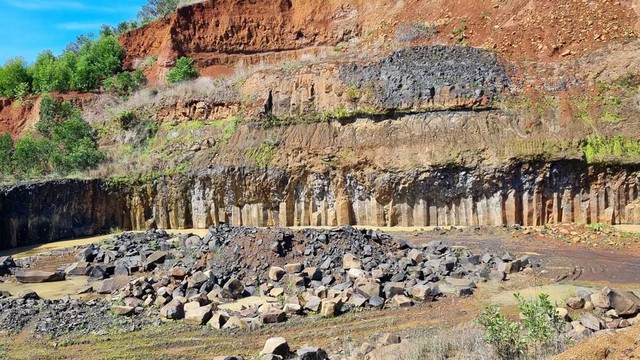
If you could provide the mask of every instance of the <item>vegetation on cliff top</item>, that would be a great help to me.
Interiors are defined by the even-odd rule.
[[[41,53],[33,64],[28,65],[20,58],[10,59],[0,70],[0,95],[5,97],[22,98],[31,93],[63,92],[72,91],[90,91],[99,88],[104,80],[120,72],[124,53],[115,36],[103,36],[95,40],[85,36],[80,36],[75,42],[71,43],[61,55],[56,57],[51,51],[46,50]]]
[[[18,179],[29,179],[55,173],[63,175],[96,167],[100,163],[106,159],[106,155],[98,149],[97,140],[94,131],[88,123],[81,118],[80,112],[69,103],[53,99],[49,96],[45,96],[41,103],[40,120],[36,125],[36,132],[27,134],[14,144],[10,136],[6,134],[0,134],[0,177],[12,176]]]

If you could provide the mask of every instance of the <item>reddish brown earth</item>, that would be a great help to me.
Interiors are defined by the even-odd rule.
[[[423,1],[418,0],[400,1],[388,0],[368,1],[360,0],[346,3],[339,1],[282,0],[278,1],[260,0],[253,1],[221,0],[204,2],[185,7],[151,24],[123,35],[119,40],[127,51],[124,67],[130,68],[138,61],[151,56],[158,56],[158,64],[147,71],[147,75],[156,79],[179,56],[194,57],[206,75],[228,74],[238,61],[251,64],[267,61],[272,62],[298,60],[298,54],[292,51],[334,45],[358,38],[357,49],[377,52],[410,45],[442,43],[461,44],[492,49],[511,61],[520,62],[533,60],[554,61],[590,53],[613,41],[635,37],[640,27],[638,20],[638,6],[631,1],[549,1],[515,0],[482,3],[457,0]],[[401,34],[415,32],[415,39],[408,41]],[[435,32],[424,32],[424,28],[433,28]]]
[[[11,135],[14,139],[19,137],[22,134],[23,130],[36,121],[39,107],[38,101],[30,100],[20,102],[9,99],[0,99],[0,134],[5,133],[5,132]]]

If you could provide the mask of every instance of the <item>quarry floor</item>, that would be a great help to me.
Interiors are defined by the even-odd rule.
[[[82,359],[100,354],[100,359],[209,359],[216,355],[244,355],[250,358],[260,351],[266,339],[273,336],[284,336],[293,348],[310,345],[333,349],[353,349],[385,332],[397,332],[412,345],[431,333],[460,326],[472,326],[474,320],[487,305],[499,304],[507,311],[515,310],[514,291],[532,299],[541,293],[550,294],[551,299],[561,303],[582,287],[596,290],[607,285],[640,292],[640,234],[632,235],[638,242],[626,242],[624,246],[575,244],[524,231],[514,232],[507,228],[485,229],[475,231],[460,229],[439,232],[433,229],[382,229],[413,243],[425,243],[435,240],[479,251],[508,251],[519,254],[526,253],[540,266],[536,271],[536,276],[515,275],[505,282],[489,282],[481,284],[475,295],[470,298],[447,297],[435,302],[404,309],[390,309],[352,313],[331,319],[315,317],[297,318],[275,326],[267,326],[257,331],[246,333],[226,333],[174,323],[168,323],[134,332],[112,331],[105,335],[92,335],[70,336],[56,339],[36,338],[30,333],[0,337],[0,354],[10,359]],[[45,252],[98,241],[104,237],[98,237],[53,243],[31,248],[14,249],[13,255],[17,257],[32,256]],[[607,351],[602,350],[603,343],[588,341],[571,349],[563,359],[604,359]],[[41,289],[33,289],[45,297],[60,297],[72,293],[75,287],[84,285],[87,281],[75,280],[43,285]],[[628,341],[628,337],[640,332],[636,327],[629,332],[608,340],[605,344],[638,347]],[[73,261],[72,255],[60,255],[57,259],[40,262],[39,268],[52,268]],[[0,290],[16,291],[22,288],[20,284],[0,283]],[[640,227],[620,227],[619,230],[638,232]],[[409,354],[395,354],[390,359],[408,358]],[[202,233],[206,230],[189,230],[173,231]],[[411,345],[405,349],[411,352]]]

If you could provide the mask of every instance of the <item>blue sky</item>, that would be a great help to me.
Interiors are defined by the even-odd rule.
[[[139,10],[146,0],[94,0],[90,1],[82,0],[0,0],[1,10],[0,15],[0,64],[4,64],[7,59],[19,56],[31,63],[42,50],[51,49],[58,56],[68,43],[75,40],[78,35],[85,34],[92,32],[97,35],[102,24],[109,24],[114,26],[123,21],[135,19]]]

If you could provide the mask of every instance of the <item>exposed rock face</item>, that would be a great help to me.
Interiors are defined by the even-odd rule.
[[[60,180],[56,181],[40,182],[4,187],[0,191],[0,248],[7,248],[32,244],[37,244],[67,238],[92,235],[122,226],[127,227],[125,220],[124,203],[125,198],[117,191],[112,190],[103,181],[83,180]]]
[[[511,83],[505,69],[498,61],[496,56],[484,50],[464,47],[433,46],[403,49],[376,63],[364,65],[353,64],[343,67],[340,72],[340,78],[347,84],[357,89],[372,89],[375,104],[387,109],[425,108],[431,106],[447,106],[482,105],[485,95],[492,99]]]
[[[540,225],[550,222],[587,222],[620,223],[640,221],[640,207],[638,203],[640,170],[635,166],[605,167],[589,166],[578,160],[548,163],[523,163],[500,167],[472,168],[455,167],[407,172],[368,172],[352,170],[291,175],[283,170],[218,167],[188,175],[162,178],[147,186],[126,188],[109,187],[102,181],[70,180],[39,183],[3,188],[0,192],[0,247],[5,248],[97,233],[112,227],[127,229],[144,229],[150,222],[162,228],[204,228],[220,222],[249,226],[338,225],[350,224],[380,226]]]
[[[484,50],[462,47],[430,46],[409,48],[397,51],[372,63],[362,63],[356,62],[340,65],[329,63],[303,67],[297,70],[262,72],[249,77],[242,87],[242,92],[261,105],[265,103],[267,115],[279,118],[289,118],[293,116],[310,116],[323,113],[328,114],[336,113],[338,109],[367,113],[392,111],[401,112],[415,112],[426,109],[458,109],[485,106],[511,85],[504,66],[495,55]]]

